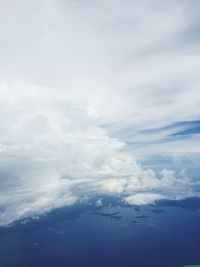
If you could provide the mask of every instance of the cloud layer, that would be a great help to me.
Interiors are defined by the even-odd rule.
[[[95,195],[112,195],[121,197],[130,204],[145,204],[163,198],[171,198],[176,199],[198,195],[198,177],[191,179],[191,174],[182,169],[179,173],[164,167],[158,172],[137,162],[156,155],[173,157],[180,160],[184,158],[199,160],[200,130],[198,132],[200,99],[199,87],[200,83],[199,71],[200,66],[199,31],[199,4],[195,1],[123,1],[77,1],[44,0],[40,1],[1,1],[0,16],[0,30],[1,34],[0,51],[0,132],[0,225],[6,225],[18,219],[43,213],[58,207],[69,205]]]

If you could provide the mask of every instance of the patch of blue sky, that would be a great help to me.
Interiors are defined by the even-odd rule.
[[[196,134],[200,134],[200,124],[198,127],[190,128],[186,129],[182,131],[171,134],[170,136],[184,136]]]
[[[192,121],[180,121],[172,124],[157,128],[147,129],[140,132],[140,133],[147,134],[155,133],[160,132],[171,130],[171,131],[175,131],[179,129],[183,129],[181,130],[172,134],[170,135],[174,135],[179,133],[186,132],[187,135],[187,131],[193,133],[191,132],[195,132],[195,128],[196,129],[198,129],[200,133],[200,120],[194,120]],[[193,129],[194,131],[192,131]]]
[[[146,129],[142,131],[136,132],[132,132],[132,136],[130,133],[130,129],[128,129],[129,134],[128,135],[124,134],[125,142],[129,147],[132,146],[138,147],[148,144],[159,144],[171,142],[175,141],[178,139],[185,139],[190,137],[193,135],[200,134],[200,120],[196,120],[194,121],[182,121],[178,122],[158,128]]]

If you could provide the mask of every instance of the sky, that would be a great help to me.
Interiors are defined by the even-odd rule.
[[[114,0],[72,0],[0,0],[0,146],[0,225],[8,225],[17,220],[42,214],[57,208],[72,205],[78,201],[86,202],[94,196],[110,195],[120,197],[125,203],[143,205],[162,199],[180,199],[193,196],[199,196],[200,183],[199,179],[200,139],[200,28],[200,2],[193,0],[165,0],[126,0],[122,1]]]

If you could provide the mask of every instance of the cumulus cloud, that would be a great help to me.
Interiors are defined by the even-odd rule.
[[[155,193],[137,193],[139,194],[131,195],[125,198],[125,202],[129,203],[127,204],[136,205],[140,205],[153,204],[155,201],[160,200],[164,198],[161,194]]]
[[[184,172],[176,173],[165,168],[159,173],[138,163],[138,159],[152,155],[186,156],[191,157],[198,154],[199,135],[191,135],[186,139],[166,138],[175,132],[174,128],[164,128],[178,122],[199,120],[200,95],[199,90],[200,80],[199,76],[200,58],[198,26],[199,16],[198,12],[199,4],[195,1],[127,1],[83,1],[44,0],[40,1],[18,1],[10,0],[0,2],[0,30],[1,34],[0,51],[0,132],[0,225],[8,224],[15,220],[49,211],[55,208],[73,204],[96,195],[107,195],[119,196],[129,203],[143,204],[164,198],[180,198],[194,195],[194,182]],[[148,131],[148,129],[166,129],[159,131]]]

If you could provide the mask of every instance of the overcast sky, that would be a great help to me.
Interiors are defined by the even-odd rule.
[[[88,199],[95,194],[100,195],[107,194],[120,197],[129,204],[145,204],[164,198],[178,199],[198,194],[199,182],[197,175],[187,170],[187,165],[175,170],[174,163],[185,161],[192,162],[192,167],[196,170],[200,156],[200,30],[200,2],[193,0],[122,0],[103,0],[99,1],[83,0],[29,0],[0,0],[0,181],[0,225],[8,224],[16,220],[50,211],[55,208],[64,206]],[[156,158],[168,158],[173,164],[162,164],[159,174],[154,167],[148,167],[142,162],[149,161],[153,165],[157,164]]]

